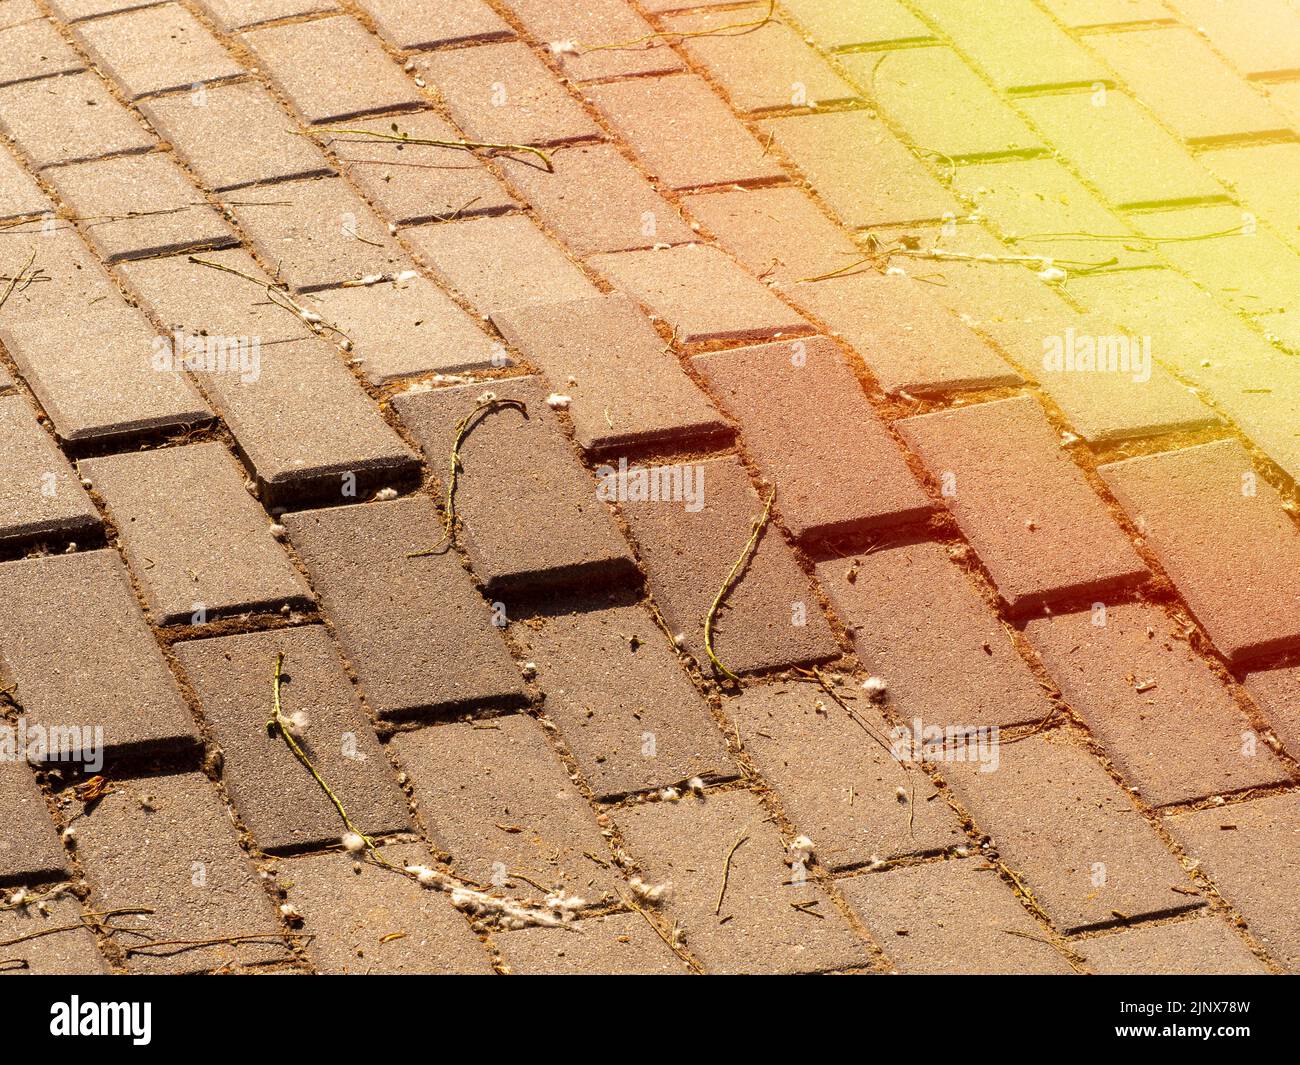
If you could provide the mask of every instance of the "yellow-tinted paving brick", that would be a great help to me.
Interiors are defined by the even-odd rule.
[[[154,0],[52,0],[50,6],[59,17],[69,22],[122,10],[149,6]]]
[[[891,41],[912,41],[932,37],[931,30],[897,0],[859,0],[852,4],[828,3],[823,0],[788,0],[781,6],[824,47],[832,49],[854,45],[876,44]]]
[[[1257,212],[1293,250],[1300,251],[1300,198],[1289,178],[1300,172],[1300,143],[1289,142],[1277,144],[1227,148],[1203,154],[1201,158],[1207,167],[1235,193],[1247,211]]]
[[[1239,0],[1237,4],[1226,5],[1214,0],[1172,0],[1172,5],[1242,72],[1252,77],[1271,74],[1300,72],[1300,13],[1285,0]]]
[[[1140,926],[1077,943],[1074,947],[1084,955],[1089,969],[1101,975],[1187,976],[1192,975],[1265,975],[1268,970],[1222,920],[1215,917],[1202,917],[1165,924]]]
[[[154,140],[132,114],[109,94],[98,77],[88,72],[47,78],[35,83],[21,83],[0,88],[0,130],[13,139],[38,169],[52,165],[92,159],[107,155],[147,149],[153,146]]]
[[[381,37],[399,49],[423,49],[453,43],[495,40],[513,36],[512,28],[483,0],[449,0],[433,5],[417,0],[363,0],[358,6],[371,16]]]
[[[1168,20],[1172,18],[1170,11],[1157,0],[1040,0],[1041,5],[1068,27],[1092,26],[1156,20]]]
[[[685,965],[664,943],[641,915],[633,913],[618,913],[606,916],[586,918],[562,929],[537,927],[514,931],[496,938],[495,942],[511,972],[523,975],[613,975],[617,974],[682,975],[688,971]]]
[[[197,0],[199,6],[205,10],[221,28],[230,31],[262,23],[295,16],[337,10],[337,5],[330,0]],[[61,0],[61,2],[100,3],[106,0]]]
[[[13,25],[0,25],[0,85],[81,70],[86,66],[49,22],[36,18],[31,21],[17,23]]]

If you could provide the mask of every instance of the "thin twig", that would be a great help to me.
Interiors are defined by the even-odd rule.
[[[187,260],[199,265],[233,275],[250,282],[264,289],[269,300],[275,305],[293,314],[309,328],[314,331],[318,326],[337,334],[350,343],[350,338],[342,330],[327,322],[313,312],[309,312],[294,300],[285,289],[256,276],[226,265],[192,255]]]
[[[9,283],[4,292],[0,297],[0,308],[2,308],[12,294],[23,277],[31,267],[35,259],[36,253],[34,249],[27,262],[17,274],[9,279]]]
[[[728,886],[732,861],[734,855],[741,845],[749,839],[747,828],[728,851],[724,864],[723,875],[714,911],[715,915],[720,915],[721,909]]]
[[[705,30],[691,31],[657,31],[629,41],[590,46],[578,44],[580,51],[584,53],[608,50],[620,50],[634,48],[639,45],[663,38],[688,39],[701,37],[738,35],[738,31],[748,32],[762,27],[773,19],[775,11],[775,0],[769,0],[768,8],[762,18],[753,21],[730,24]]]
[[[352,128],[326,128],[309,132],[291,131],[303,136],[310,136],[317,133],[371,137],[377,139],[401,143],[450,148],[469,151],[480,149],[494,152],[501,151],[523,152],[537,156],[544,164],[548,173],[555,173],[551,157],[541,149],[526,144],[485,142],[465,140],[412,137],[399,131],[394,123],[392,133]]]
[[[760,516],[754,523],[753,530],[740,556],[732,567],[714,599],[706,616],[704,627],[704,639],[706,652],[714,666],[725,676],[738,684],[741,679],[723,665],[714,652],[712,638],[714,621],[721,604],[739,573],[755,551],[763,530],[768,523],[777,488],[773,487],[769,493],[765,506]]]

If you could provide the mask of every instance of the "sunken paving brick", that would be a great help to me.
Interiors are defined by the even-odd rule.
[[[701,958],[707,971],[724,975],[739,972],[781,974],[821,972],[868,964],[866,948],[827,899],[807,880],[802,882],[785,863],[782,837],[759,801],[749,791],[735,791],[698,800],[653,803],[619,810],[615,818],[624,836],[627,850],[652,883],[673,882],[674,888],[670,912],[684,932],[687,948]],[[728,867],[726,892],[721,892],[724,862]]]
[[[848,111],[777,119],[763,123],[762,129],[794,162],[844,224],[854,227],[936,219],[962,211],[954,197],[932,176],[921,161],[874,115],[866,111]],[[872,158],[872,168],[864,171],[862,159]]]
[[[941,768],[980,831],[990,834],[1003,862],[1014,871],[1056,925],[1067,932],[1128,917],[1169,913],[1199,905],[1184,872],[1123,791],[1087,751],[1059,731],[1001,746],[999,770],[986,774],[970,762],[950,761]]]
[[[62,878],[68,862],[43,796],[22,753],[11,748],[0,761],[0,813],[8,827],[0,848],[0,885],[31,883]],[[17,735],[6,741],[12,746]]]
[[[311,937],[304,949],[318,973],[330,975],[400,975],[414,973],[449,975],[484,975],[491,972],[488,956],[462,916],[452,908],[445,895],[422,887],[410,880],[367,859],[355,870],[351,856],[341,853],[326,853],[283,861],[279,867],[280,879],[288,883],[288,898],[304,917],[302,929]],[[395,844],[382,848],[383,858],[399,868],[409,864],[430,865],[429,855],[423,845]]]
[[[619,880],[593,811],[546,740],[540,723],[525,714],[514,714],[477,721],[438,725],[399,734],[393,742],[411,779],[418,808],[436,838],[449,851],[456,873],[474,882],[534,897],[538,889],[529,880],[546,889],[559,889],[593,903],[614,892]]]
[[[196,946],[176,945],[150,947],[144,936],[123,936],[118,940],[129,953],[126,965],[131,972],[150,974],[196,973],[290,960],[283,927],[252,864],[239,847],[236,832],[211,783],[202,773],[184,774],[117,780],[110,794],[77,822],[77,850],[90,882],[95,909],[148,908],[148,914],[119,916],[120,927],[145,926],[154,940],[208,941],[222,937],[265,936],[253,941]]]
[[[699,663],[709,664],[704,642],[705,620],[725,580],[744,549],[764,506],[737,460],[729,457],[678,467],[630,467],[626,474],[614,473],[614,485],[622,504],[621,509],[639,549],[651,590],[669,626]],[[714,651],[724,666],[736,673],[778,668],[835,657],[838,649],[828,623],[818,605],[809,582],[774,526],[768,525],[759,538],[743,579],[733,584],[717,611],[713,634]]]
[[[1249,674],[1243,684],[1292,757],[1300,756],[1300,665],[1291,665]]]
[[[495,40],[513,36],[512,28],[483,0],[456,0],[430,5],[420,0],[363,0],[358,6],[370,15],[380,36],[398,49],[426,49],[454,43],[469,43]]]
[[[94,159],[108,155],[151,148],[154,140],[127,108],[116,101],[93,73],[79,73],[43,79],[36,83],[23,83],[0,88],[0,128],[39,169],[52,165]]]
[[[642,915],[629,912],[589,918],[571,924],[562,930],[545,927],[527,928],[496,937],[495,942],[510,972],[520,975],[685,975],[688,971],[685,965],[662,940]]]
[[[571,400],[567,408],[579,444],[584,450],[604,452],[677,440],[730,434],[730,428],[681,369],[661,337],[628,297],[614,294],[493,314],[492,321],[509,344]]]
[[[349,15],[251,30],[242,36],[286,97],[309,124],[325,123],[390,110],[421,107],[426,101],[412,81],[403,74],[400,66],[387,56],[377,40]]]
[[[16,685],[14,696],[25,713],[28,726],[77,725],[84,730],[102,728],[102,749],[110,760],[120,755],[146,753],[191,754],[197,742],[194,723],[136,602],[125,571],[116,554],[107,550],[10,562],[0,566],[0,652],[4,658],[7,683]],[[76,624],[68,624],[67,603],[76,602]]]
[[[553,303],[596,296],[599,292],[562,249],[525,216],[506,216],[449,222],[410,229],[403,234],[444,283],[455,290],[484,315],[525,306]],[[503,257],[502,250],[509,248],[511,255]]]
[[[30,905],[0,912],[0,939],[10,942],[23,939],[21,947],[7,950],[6,954],[17,955],[0,961],[0,974],[82,976],[103,975],[108,971],[90,929],[82,926],[82,909],[75,898],[65,896],[48,901],[45,913]]]
[[[428,500],[414,499],[293,513],[284,517],[295,551],[306,565],[314,588],[373,711],[385,718],[408,718],[441,710],[467,709],[488,704],[516,704],[523,700],[522,682],[499,633],[493,628],[488,607],[481,601],[455,553],[410,557],[434,544],[441,530],[440,516]]]
[[[0,150],[0,221],[8,220],[52,211],[52,205],[32,177],[28,175],[6,147]]]
[[[582,468],[547,401],[547,392],[535,377],[497,383],[492,390],[500,402],[514,405],[476,413],[467,433],[460,434],[460,421],[474,412],[483,390],[480,384],[407,394],[393,401],[395,409],[437,470],[441,492],[447,489],[444,457],[452,453],[459,438],[460,473],[456,486],[455,504],[461,539],[479,580],[491,596],[559,586],[630,582],[638,580],[634,560],[597,491],[598,483]]]
[[[1192,650],[1161,611],[1139,604],[1128,604],[1030,621],[1025,631],[1069,705],[1084,718],[1123,776],[1153,805],[1173,804],[1286,780],[1286,771],[1256,735],[1227,689]]]
[[[693,361],[726,411],[742,425],[744,443],[763,475],[780,488],[782,517],[797,539],[875,528],[919,520],[934,507],[910,471],[894,441],[867,402],[857,380],[832,340],[814,337],[699,356]]]
[[[554,173],[541,168],[534,157],[522,156],[503,165],[510,180],[546,224],[579,255],[650,248],[656,245],[689,243],[697,238],[674,206],[666,202],[614,146],[602,143],[560,147],[550,153]]]
[[[25,324],[0,325],[0,337],[51,420],[59,439],[71,443],[117,440],[169,428],[191,427],[209,421],[212,415],[191,384],[172,367],[155,365],[156,335],[141,312],[124,305],[97,307],[93,316],[49,318]]]
[[[76,31],[91,57],[105,74],[117,83],[130,99],[173,89],[192,87],[237,76],[244,70],[197,19],[179,4],[169,3],[123,13],[77,25]]]
[[[62,167],[51,172],[51,180],[60,197],[79,219],[91,244],[107,262],[202,248],[219,247],[237,243],[237,237],[213,207],[209,206],[172,159],[163,153],[150,153]]]
[[[511,634],[527,659],[535,664],[547,715],[555,721],[593,791],[602,798],[676,784],[693,777],[714,778],[738,775],[715,723],[650,614],[639,605],[613,600],[597,609],[572,601],[562,601],[512,627]]]
[[[898,0],[860,0],[851,5],[826,4],[823,0],[788,0],[781,6],[825,48],[832,49],[855,45],[878,44],[887,42],[923,40],[932,36],[932,31],[914,15]]]
[[[738,111],[751,112],[798,107],[813,107],[852,99],[858,94],[794,30],[776,19],[764,22],[767,4],[744,8],[670,16],[662,22],[666,29],[688,34],[682,41],[688,55],[700,62],[722,87]],[[717,31],[747,22],[763,22],[746,33]]]
[[[1214,0],[1174,0],[1173,5],[1185,18],[1208,38],[1212,45],[1243,73],[1252,78],[1276,74],[1294,75],[1300,72],[1300,15],[1283,0],[1256,0],[1228,9]]]
[[[616,287],[629,293],[672,327],[677,341],[682,343],[728,339],[757,339],[811,331],[811,326],[794,310],[780,301],[769,289],[743,272],[725,253],[709,245],[691,244],[654,250],[594,256],[590,261],[592,268],[608,277]]]
[[[284,282],[297,291],[308,291],[404,270],[410,263],[388,236],[385,226],[366,203],[352,191],[341,178],[327,178],[288,182],[276,186],[271,199],[240,200],[232,209],[258,254],[267,262],[274,264]]]
[[[271,533],[266,515],[246,490],[243,472],[222,444],[215,442],[83,460],[79,468],[103,500],[119,536],[124,553],[159,625],[194,623],[234,614],[311,606],[311,592]]]
[[[74,72],[83,69],[85,65],[77,54],[63,39],[53,25],[37,17],[35,20],[8,26],[0,26],[0,85]]]
[[[691,75],[643,81],[614,82],[589,88],[591,98],[655,176],[672,188],[681,189],[751,180],[782,178],[785,172],[702,79]]]
[[[1249,455],[1236,441],[1223,441],[1102,466],[1100,472],[1219,650],[1234,663],[1300,643],[1300,534],[1282,507],[1278,491],[1254,473]]]
[[[1023,613],[1057,597],[1098,594],[1139,581],[1147,573],[1131,544],[1065,452],[1034,398],[1018,397],[905,419],[898,424],[904,438],[920,455],[931,475],[940,483],[945,500],[1009,608]]]
[[[284,655],[279,707],[286,719],[301,711],[309,721],[299,740],[359,831],[372,836],[409,828],[408,807],[327,633],[320,625],[181,643],[174,647],[222,754],[223,777],[233,805],[263,851],[283,851],[337,842],[346,830],[330,800],[280,735],[270,736],[265,727],[271,713],[268,699],[277,656]]]
[[[863,665],[885,681],[890,698],[910,729],[937,727],[988,727],[1041,721],[1051,712],[1044,693],[1012,642],[1009,633],[941,544],[919,542],[868,551],[818,564],[817,575],[836,612],[850,632]]]
[[[631,75],[673,72],[682,69],[682,61],[665,42],[653,40],[654,30],[625,0],[586,0],[581,5],[557,4],[552,0],[508,0],[507,4],[526,31],[551,48],[564,74],[577,82]],[[621,47],[632,41],[647,41],[647,47]]]
[[[1063,975],[1074,971],[1063,955],[1047,941],[1039,927],[992,866],[972,859],[928,863],[837,881],[838,885],[899,973],[965,975]]]
[[[733,721],[746,752],[781,797],[785,810],[797,829],[815,841],[817,862],[831,869],[851,868],[905,855],[938,851],[965,842],[956,817],[921,770],[897,759],[891,751],[896,736],[863,692],[844,685],[834,693],[850,706],[848,711],[814,684],[788,681],[751,686],[740,697],[724,701],[722,711]]]
[[[270,21],[297,16],[337,10],[337,5],[330,0],[196,0],[199,4],[221,28],[231,31]],[[62,0],[65,4],[70,0]]]
[[[1267,975],[1268,969],[1221,919],[1214,917],[1203,917],[1163,924],[1142,926],[1073,944],[1085,957],[1089,968],[1099,975],[1200,976]]]
[[[253,82],[205,87],[198,97],[187,94],[142,101],[140,107],[148,121],[170,142],[182,160],[194,171],[208,188],[221,193],[254,184],[330,174],[331,164],[310,141],[289,131],[290,119],[267,91]],[[237,137],[229,136],[232,129],[240,131]]]
[[[417,68],[442,97],[454,122],[468,138],[479,141],[512,144],[552,144],[600,135],[600,129],[575,98],[527,45],[521,42],[509,42],[435,52],[417,61]]]
[[[1209,878],[1225,901],[1245,917],[1249,930],[1275,959],[1292,972],[1300,972],[1300,885],[1296,884],[1297,865],[1282,856],[1295,855],[1300,839],[1300,796],[1293,792],[1227,806],[1205,809],[1166,820],[1171,833],[1199,863],[1198,869]]]
[[[0,544],[8,546],[49,539],[62,540],[95,535],[101,526],[98,514],[67,461],[48,434],[37,423],[26,401],[17,395],[0,397],[0,465],[7,472],[0,486]]]
[[[940,302],[932,287],[908,277],[857,273],[793,286],[790,296],[855,349],[885,392],[923,394],[1016,385],[1021,376],[998,355],[994,348]]]
[[[412,142],[421,140],[452,141],[463,139],[461,134],[437,113],[423,112],[409,115],[349,122],[347,128],[359,132],[322,135],[350,176],[381,213],[400,225],[502,213],[516,204],[504,187],[473,154],[465,150],[429,144],[405,143],[384,138],[403,136]],[[384,134],[379,139],[365,133]]]

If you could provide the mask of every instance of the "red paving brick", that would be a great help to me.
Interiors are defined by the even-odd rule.
[[[6,757],[0,764],[0,810],[10,827],[0,848],[0,885],[35,883],[61,878],[68,866],[67,856],[60,845],[55,826],[31,771],[22,758],[16,758],[6,752]]]
[[[303,560],[322,607],[364,689],[371,708],[383,718],[409,718],[440,710],[467,709],[487,704],[519,703],[523,695],[519,674],[492,624],[489,610],[476,594],[454,553],[409,557],[431,546],[441,528],[436,510],[424,499],[291,513],[284,518],[295,552]],[[458,663],[454,672],[442,667],[447,660]]]
[[[1300,536],[1273,487],[1254,473],[1248,454],[1232,440],[1102,466],[1099,470],[1220,651],[1234,663],[1300,643],[1300,575]]]
[[[1287,751],[1294,757],[1300,750],[1300,666],[1289,666],[1252,673],[1245,678],[1245,687],[1278,735]]]
[[[1166,924],[1143,926],[1084,941],[1078,945],[1091,971],[1103,975],[1263,975],[1269,971],[1223,921],[1211,916]]]
[[[1004,601],[1014,610],[1027,611],[1055,597],[1098,594],[1139,580],[1146,572],[1130,543],[1062,449],[1058,438],[1032,398],[1021,397],[905,419],[899,426],[905,440],[918,451],[932,477],[947,488],[945,500],[979,558],[988,569]]]

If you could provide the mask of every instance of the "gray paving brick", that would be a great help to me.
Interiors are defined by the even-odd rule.
[[[42,794],[24,758],[10,753],[0,764],[0,807],[8,827],[4,840],[0,844],[0,885],[36,883],[46,880],[61,879],[69,864]],[[5,919],[4,911],[0,909],[0,920]]]
[[[27,174],[9,151],[0,149],[0,221],[52,211],[52,205],[34,180]]]
[[[1158,925],[1141,926],[1110,935],[1089,939],[1079,944],[1091,969],[1100,975],[1215,975],[1226,976],[1267,974],[1267,969],[1222,920],[1212,917]]]
[[[52,24],[39,18],[35,20],[0,26],[0,85],[40,78],[83,70],[85,65],[80,57],[63,39]]]
[[[153,146],[153,139],[128,110],[111,96],[95,74],[81,73],[46,78],[35,84],[24,83],[0,88],[0,129],[28,155],[38,169],[52,165],[92,159],[107,155],[147,149]]]
[[[77,926],[81,919],[82,908],[74,899],[63,897],[49,901],[49,913],[43,913],[31,906],[0,912],[0,937],[7,941],[23,938],[24,943],[6,952],[13,955],[0,964],[0,973],[19,973],[33,975],[89,976],[105,974],[107,969],[90,929]]]
[[[513,29],[483,0],[450,0],[434,6],[418,0],[364,0],[359,5],[372,19],[380,36],[399,49],[425,49],[449,44],[489,41],[513,36]]]
[[[0,247],[9,276],[15,276],[30,262],[27,277],[35,270],[44,280],[27,284],[21,283],[10,292],[3,309],[3,321],[15,325],[29,325],[62,315],[73,317],[84,315],[90,307],[103,310],[121,307],[122,301],[104,268],[90,252],[70,224],[51,215],[0,229]]]
[[[50,6],[56,15],[69,22],[122,10],[149,6],[156,0],[51,0]]]

